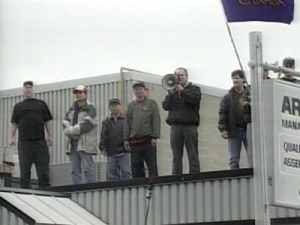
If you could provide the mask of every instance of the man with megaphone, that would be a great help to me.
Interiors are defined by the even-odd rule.
[[[189,173],[200,173],[200,166],[198,154],[198,128],[200,121],[200,113],[199,115],[201,96],[201,92],[200,87],[197,86],[188,81],[188,74],[187,69],[180,67],[175,70],[175,75],[169,74],[163,77],[162,83],[163,87],[168,90],[168,94],[162,104],[163,109],[169,112],[166,121],[171,127],[171,146],[173,154],[173,174],[182,174],[183,170],[182,165],[183,149],[185,144],[189,161]]]

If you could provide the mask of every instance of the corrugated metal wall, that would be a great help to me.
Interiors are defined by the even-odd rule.
[[[148,218],[148,224],[158,225],[159,224],[172,224],[181,223],[204,222],[242,220],[254,219],[254,185],[252,177],[242,177],[238,178],[212,180],[184,183],[159,185],[154,187],[153,196]],[[72,193],[72,199],[103,220],[112,225],[137,225],[144,224],[147,202],[146,197],[147,187],[131,187],[129,188],[100,190]],[[280,208],[272,208],[271,218],[300,217],[300,211]]]
[[[65,154],[65,139],[62,130],[62,121],[66,112],[69,108],[74,100],[74,97],[72,93],[72,89],[79,84],[86,85],[89,91],[89,100],[95,104],[97,110],[99,123],[109,114],[108,101],[111,98],[119,97],[119,74],[108,75],[95,78],[78,80],[73,80],[69,82],[62,82],[61,87],[52,87],[52,84],[37,86],[36,98],[44,100],[48,105],[54,117],[53,126],[54,143],[50,150],[51,158],[51,164],[56,164],[69,162],[69,158]],[[16,91],[10,96],[0,97],[0,113],[1,117],[0,122],[0,146],[7,146],[8,135],[7,131],[11,117],[14,104],[22,100],[21,90]],[[125,91],[129,86],[130,94],[126,94],[125,99],[127,101],[132,99],[131,88],[131,81],[125,81]],[[100,155],[94,159],[97,161],[102,161],[106,159]],[[5,94],[5,91],[1,92]]]
[[[0,215],[1,221],[0,219],[1,225],[30,225],[26,223],[22,220],[22,219],[16,216],[16,215],[9,211],[5,208],[1,206],[0,207]]]
[[[155,186],[153,192],[153,197],[148,218],[148,224],[166,224],[221,221],[250,219],[254,217],[253,198],[253,179],[249,177],[238,178],[219,180],[212,180],[187,183],[170,184]],[[146,199],[147,187],[133,187],[131,188],[102,190],[72,193],[72,199],[107,222],[111,225],[139,225],[144,223],[147,201]]]

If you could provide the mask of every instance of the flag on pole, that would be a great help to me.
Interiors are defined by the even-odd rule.
[[[294,18],[294,0],[222,0],[222,3],[226,17],[228,22],[238,22],[257,21],[270,22],[290,24]]]

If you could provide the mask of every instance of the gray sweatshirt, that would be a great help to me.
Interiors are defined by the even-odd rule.
[[[160,137],[160,133],[161,123],[158,105],[157,105],[156,101],[152,99],[147,98],[143,101],[139,102],[135,100],[128,104],[126,115],[126,121],[124,127],[124,131],[123,136],[125,141],[128,141],[130,139],[137,139],[145,137],[158,138]]]

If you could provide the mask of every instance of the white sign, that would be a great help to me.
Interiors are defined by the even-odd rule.
[[[275,195],[274,204],[282,206],[296,208],[300,208],[300,86],[291,83],[281,82],[274,82],[274,105],[273,109],[274,117],[274,154],[275,158],[274,169],[274,181]]]

